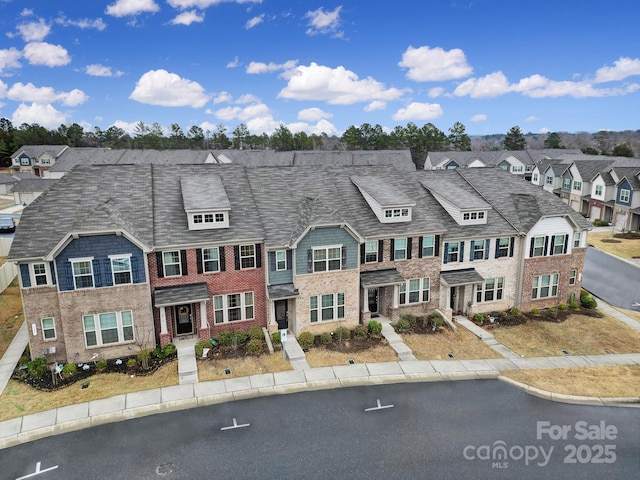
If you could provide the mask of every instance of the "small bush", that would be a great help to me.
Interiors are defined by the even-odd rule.
[[[521,311],[519,308],[513,307],[510,311],[511,314],[516,316],[520,315]]]
[[[400,320],[404,320],[409,323],[410,326],[412,326],[416,325],[417,321],[417,317],[415,315],[411,314],[405,314],[400,316]]]
[[[136,366],[137,365],[137,361],[135,358],[131,358],[127,360],[127,367],[132,368]]]
[[[408,330],[411,328],[411,324],[406,320],[401,318],[398,322],[393,325],[395,330],[399,332]]]
[[[165,358],[166,357],[176,355],[177,351],[177,347],[173,344],[171,343],[166,345],[162,348],[162,352]]]
[[[143,350],[138,353],[137,357],[138,359],[141,363],[143,368],[146,369],[149,367],[149,360],[151,355],[149,350]]]
[[[152,350],[151,355],[155,358],[156,358],[160,359],[165,358],[164,352],[163,352],[162,348],[158,347],[156,347]]]
[[[352,333],[354,337],[363,338],[367,336],[367,328],[362,325],[356,325],[352,331]]]
[[[43,378],[47,373],[47,363],[45,358],[41,357],[42,358],[37,358],[28,362],[28,371],[31,376],[37,378]]]
[[[332,343],[333,339],[333,338],[330,332],[323,332],[320,336],[320,343],[324,344],[328,344]]]
[[[246,349],[247,353],[255,355],[262,353],[264,344],[262,340],[253,338],[253,339],[249,340],[246,346]]]
[[[558,306],[558,310],[563,311],[567,310],[567,308],[568,308],[566,304],[562,303],[561,302]]]
[[[68,363],[63,366],[62,372],[64,376],[69,377],[76,373],[77,369],[77,366],[73,363]]]
[[[261,342],[264,338],[264,334],[262,328],[258,327],[259,326],[254,326],[249,329],[248,334],[250,339],[255,340],[261,340]]]
[[[274,345],[278,345],[281,344],[281,334],[279,331],[271,333],[271,338],[272,342]]]
[[[378,335],[381,333],[382,329],[382,325],[379,321],[372,320],[368,322],[367,328],[369,332],[370,333],[374,335]]]
[[[578,310],[580,306],[580,304],[578,302],[574,301],[569,304],[569,308],[573,310]]]
[[[101,371],[107,368],[108,364],[106,359],[98,359],[96,363],[96,368],[100,371]]]
[[[204,350],[205,348],[209,348],[211,347],[211,343],[209,341],[201,340],[195,344],[195,354],[197,358],[201,358],[203,356]]]
[[[500,317],[504,319],[505,318],[509,315],[508,314],[506,311],[502,311],[501,313],[500,311]]]
[[[311,332],[307,331],[303,331],[298,337],[298,342],[302,348],[310,347],[314,342],[314,336]]]
[[[335,329],[334,334],[335,339],[338,341],[348,340],[350,338],[351,332],[348,328],[344,327],[339,327]]]
[[[232,345],[235,338],[235,344],[238,345],[244,344],[247,341],[248,337],[248,333],[243,330],[238,329],[232,331]]]
[[[597,307],[597,301],[590,295],[580,296],[580,303],[584,308],[591,309]]]
[[[218,334],[215,338],[215,339],[219,345],[224,346],[231,346],[232,344],[232,332],[229,330],[225,331],[223,331]]]
[[[533,308],[531,311],[532,314],[534,315],[538,315],[540,314],[540,310],[537,308]]]
[[[473,317],[473,321],[477,323],[482,323],[484,320],[484,315],[480,313],[476,313]]]

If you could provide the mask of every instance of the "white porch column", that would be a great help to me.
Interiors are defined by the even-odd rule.
[[[160,316],[161,334],[168,334],[167,323],[165,307],[161,307],[159,308],[160,312]]]
[[[207,311],[206,305],[206,301],[201,301],[200,303],[200,307],[201,327],[203,329],[208,328]]]
[[[363,311],[364,313],[369,312],[368,295],[368,287],[363,287],[364,292]]]
[[[394,286],[393,284],[393,294],[392,305],[394,309],[400,308],[399,307],[399,285],[395,284]]]

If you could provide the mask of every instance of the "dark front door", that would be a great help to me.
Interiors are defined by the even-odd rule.
[[[370,288],[368,291],[368,308],[371,313],[378,313],[378,289],[376,288]]]
[[[457,287],[450,287],[450,309],[451,309],[455,311],[456,310],[457,294]]]
[[[193,323],[191,305],[177,305],[176,308],[176,332],[178,335],[185,334],[189,334],[193,333]]]
[[[282,327],[288,319],[288,300],[284,300],[277,300],[274,302],[276,321],[278,324],[278,328]]]

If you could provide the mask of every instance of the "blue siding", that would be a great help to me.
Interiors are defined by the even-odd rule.
[[[31,287],[31,281],[29,273],[29,265],[27,264],[21,264],[19,265],[22,284],[23,288],[27,288]]]
[[[616,203],[622,205],[627,206],[631,206],[633,194],[633,191],[631,186],[627,179],[625,179],[618,185],[616,195]],[[622,189],[625,189],[629,191],[629,200],[628,202],[624,202],[620,200],[620,193]]]
[[[55,266],[59,276],[59,289],[62,291],[74,289],[70,258],[93,257],[94,277],[94,285],[98,287],[113,286],[109,255],[131,254],[132,279],[134,283],[146,283],[146,274],[144,268],[144,258],[142,250],[123,237],[115,235],[106,235],[86,236],[75,239],[58,255],[55,261]]]
[[[293,265],[288,263],[287,264],[287,270],[277,271],[275,263],[275,252],[271,251],[267,254],[268,268],[268,272],[269,284],[272,285],[288,284],[293,283]],[[288,255],[291,256],[291,251],[288,251]]]
[[[307,234],[298,244],[296,252],[296,273],[301,274],[308,273],[308,250],[314,247],[318,247],[328,245],[342,245],[346,247],[346,269],[354,269],[358,268],[359,244],[346,230],[338,227],[330,227],[328,228],[319,228],[308,232]]]

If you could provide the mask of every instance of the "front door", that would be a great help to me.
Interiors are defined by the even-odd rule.
[[[276,322],[278,323],[278,328],[285,324],[288,319],[288,300],[277,300],[274,302]]]
[[[191,305],[177,305],[176,308],[176,317],[177,321],[176,326],[176,333],[179,335],[185,334],[189,334],[193,333],[193,323]]]
[[[373,314],[378,313],[378,289],[376,288],[370,288],[368,291],[368,307],[369,311]]]

